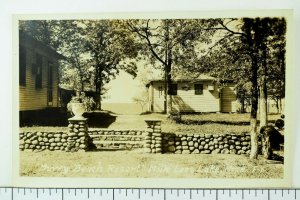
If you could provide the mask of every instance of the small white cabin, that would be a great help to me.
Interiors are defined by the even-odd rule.
[[[172,110],[183,112],[237,112],[240,107],[236,97],[236,93],[234,89],[234,84],[228,83],[226,87],[221,88],[214,84],[212,76],[205,79],[193,80],[179,80],[173,81],[172,86],[171,94],[172,102]],[[147,85],[149,96],[149,104],[148,111],[153,112],[163,112],[166,104],[165,102],[164,93],[165,88],[163,80],[153,80]]]

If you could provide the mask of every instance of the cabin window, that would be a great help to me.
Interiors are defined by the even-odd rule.
[[[203,93],[203,84],[194,84],[195,95],[202,95]]]
[[[159,94],[159,96],[160,98],[163,94],[163,88],[164,87],[160,86],[158,88]]]
[[[20,46],[19,49],[19,85],[24,85],[25,87],[26,83],[26,49],[24,47]]]
[[[42,71],[43,59],[41,55],[37,54],[36,55],[36,64],[35,69],[36,77],[35,84],[36,88],[42,88]]]
[[[169,94],[172,95],[177,95],[177,84],[171,84],[171,86]]]

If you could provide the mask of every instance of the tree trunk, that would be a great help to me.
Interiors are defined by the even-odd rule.
[[[98,64],[96,67],[96,75],[95,79],[96,93],[95,100],[96,106],[96,110],[100,110],[102,109],[101,106],[101,96],[102,80],[102,71],[100,66]]]
[[[252,62],[251,73],[252,73],[251,80],[252,84],[251,93],[251,107],[250,120],[251,132],[250,130],[251,138],[251,146],[250,159],[257,159],[258,155],[258,143],[257,124],[257,119],[258,99],[258,89],[257,70],[258,72],[257,62],[256,58],[253,58]]]
[[[264,126],[267,126],[267,98],[266,89],[265,90],[263,86],[261,86],[260,89],[260,102],[259,100],[260,104],[260,128]],[[266,86],[264,87],[266,88]]]
[[[267,73],[267,48],[268,47],[264,46],[263,55],[263,61],[262,68],[263,66],[262,73],[264,74],[262,74],[260,90],[260,128],[264,126],[267,126],[267,89],[267,79],[266,81]]]
[[[276,104],[277,114],[281,113],[280,112],[279,107],[279,100],[276,96],[274,99]]]
[[[257,119],[255,119],[251,117],[250,122],[251,130],[250,135],[251,133],[251,146],[250,159],[257,159],[258,155],[258,143],[257,126]]]
[[[282,115],[283,110],[282,107],[282,100],[280,96],[279,99],[279,111]]]
[[[167,66],[167,115],[171,115],[170,114],[172,110],[172,97],[171,90],[172,86],[171,75],[171,66]]]
[[[168,95],[168,91],[167,93],[168,89],[167,78],[167,73],[166,66],[164,66],[164,113],[168,114],[167,113],[167,109]]]
[[[165,74],[167,90],[167,94],[166,103],[167,103],[166,110],[167,115],[171,115],[170,114],[172,110],[172,96],[171,92],[172,80],[171,76],[172,60],[172,51],[170,42],[169,29],[169,20],[166,20],[165,29],[166,33],[165,31],[165,64],[166,62],[165,69]]]

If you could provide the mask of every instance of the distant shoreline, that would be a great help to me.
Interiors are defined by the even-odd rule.
[[[117,114],[139,114],[143,112],[141,106],[135,103],[120,103],[114,102],[116,103],[102,103],[102,108],[103,110],[107,110]],[[147,106],[146,107],[145,105],[144,110],[146,110]]]

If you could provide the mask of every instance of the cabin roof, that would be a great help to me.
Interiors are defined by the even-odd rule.
[[[197,77],[189,77],[185,76],[177,77],[172,80],[174,82],[190,82],[207,81],[213,81],[217,79],[213,77],[208,75],[202,74]],[[161,78],[156,78],[154,79],[150,79],[148,83],[147,82],[147,86],[153,82],[161,82],[165,80]]]
[[[57,58],[58,59],[66,59],[66,57],[59,53],[55,50],[41,42],[37,40],[31,36],[27,34],[23,31],[19,31],[19,43],[24,45],[25,44],[29,44],[33,46],[41,49],[53,56]]]

